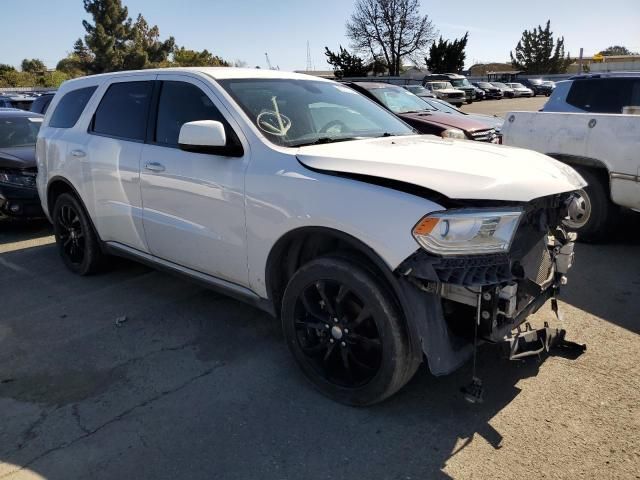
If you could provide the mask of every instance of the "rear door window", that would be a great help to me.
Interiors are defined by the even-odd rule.
[[[60,128],[72,128],[76,123],[97,87],[93,86],[74,90],[66,93],[58,103],[53,113],[49,122],[49,127]]]
[[[91,131],[97,134],[135,141],[144,141],[146,131],[148,111],[153,88],[153,81],[133,81],[112,84],[104,95],[94,115]]]

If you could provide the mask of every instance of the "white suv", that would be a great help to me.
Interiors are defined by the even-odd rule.
[[[192,68],[113,73],[77,79],[62,84],[45,118],[37,141],[38,187],[44,209],[52,221],[63,262],[81,276],[97,271],[107,254],[124,255],[190,277],[281,317],[286,341],[303,371],[321,391],[337,400],[354,405],[374,404],[397,391],[413,376],[425,354],[431,371],[438,375],[452,372],[470,357],[474,338],[498,342],[555,293],[568,267],[573,245],[559,226],[572,192],[585,184],[570,167],[530,151],[421,136],[396,117],[355,91],[332,81],[277,71],[224,68]]]

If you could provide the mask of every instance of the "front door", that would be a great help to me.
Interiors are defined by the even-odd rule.
[[[184,123],[197,120],[216,120],[224,123],[228,139],[232,133],[230,124],[222,113],[224,109],[210,86],[196,78],[181,74],[162,74],[158,76],[159,90],[156,116],[152,118],[147,140],[142,152],[141,165],[141,185],[144,229],[151,254],[174,263],[245,286],[248,282],[244,198],[244,175],[249,157],[247,147],[243,156],[238,158],[182,151],[178,145],[179,130]]]

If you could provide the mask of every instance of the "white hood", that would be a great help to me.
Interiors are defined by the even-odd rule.
[[[424,187],[440,193],[452,199],[477,199],[527,202],[536,198],[576,190],[587,184],[573,169],[547,156],[528,150],[464,140],[442,140],[433,136],[421,135],[417,136],[379,138],[301,147],[296,155],[301,163],[312,169],[357,174],[391,179]]]

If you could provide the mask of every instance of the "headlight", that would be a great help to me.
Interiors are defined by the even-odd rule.
[[[450,129],[447,129],[442,132],[441,133],[441,137],[444,138],[461,139],[465,139],[467,138],[465,134],[462,130],[454,128]]]
[[[18,172],[0,171],[0,183],[8,184],[13,185],[24,187],[34,187],[36,183],[36,174],[31,172]]]
[[[425,216],[413,229],[412,233],[417,242],[427,251],[441,255],[483,254],[505,252],[509,250],[522,213],[521,210],[508,209],[510,210],[453,210],[435,213]]]

